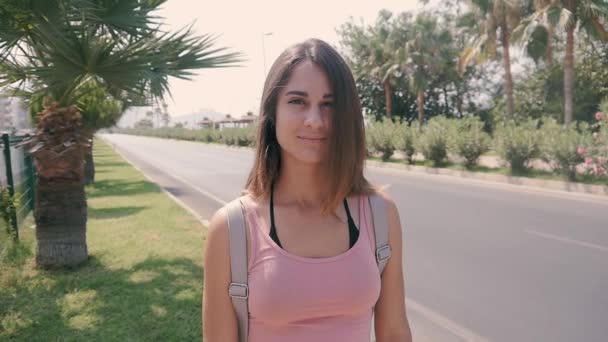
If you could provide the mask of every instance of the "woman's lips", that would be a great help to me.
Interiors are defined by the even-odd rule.
[[[302,137],[298,136],[299,139],[302,140],[307,143],[321,143],[326,141],[327,139],[328,138],[316,137]]]
[[[299,137],[297,138],[308,140],[326,140],[326,138],[321,138],[323,137],[318,138],[314,137]]]

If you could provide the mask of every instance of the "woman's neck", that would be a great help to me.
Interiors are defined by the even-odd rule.
[[[327,181],[321,164],[313,164],[300,162],[287,157],[282,160],[281,170],[277,181],[274,186],[274,202],[286,205],[295,205],[306,208],[319,207],[327,195]]]

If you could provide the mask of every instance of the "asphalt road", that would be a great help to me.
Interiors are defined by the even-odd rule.
[[[416,340],[445,341],[608,341],[608,198],[537,190],[450,177],[418,174],[379,168],[367,168],[366,174],[374,183],[390,185],[389,191],[397,203],[404,228],[404,266],[408,312]],[[239,194],[253,161],[253,153],[246,149],[236,149],[198,143],[112,134],[102,136],[130,161],[204,219],[208,219],[216,209]]]

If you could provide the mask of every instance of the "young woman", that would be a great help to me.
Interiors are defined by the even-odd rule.
[[[376,264],[374,235],[368,196],[380,192],[364,178],[365,141],[364,122],[353,76],[342,57],[329,45],[321,40],[311,39],[289,48],[281,54],[272,66],[264,86],[254,164],[248,179],[242,200],[247,228],[249,299],[249,342],[346,341],[350,342],[369,341],[373,316],[377,342],[411,342],[410,328],[406,317],[402,262],[402,231],[396,205],[386,194],[380,193],[387,206],[386,214],[389,225],[388,241],[393,254],[381,275]],[[238,342],[237,318],[228,291],[231,280],[228,226],[225,207],[212,217],[208,231],[204,262],[203,333],[205,342]]]

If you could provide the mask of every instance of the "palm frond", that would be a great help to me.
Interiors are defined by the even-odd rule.
[[[461,74],[463,73],[468,65],[475,60],[477,62],[481,62],[489,57],[493,57],[489,53],[484,47],[488,42],[488,35],[484,34],[475,40],[462,52],[458,62],[458,69]]]
[[[517,27],[513,30],[511,34],[511,38],[512,42],[522,45],[525,45],[530,39],[534,31],[540,24],[535,15],[533,15],[521,21]]]
[[[137,37],[149,34],[154,31],[161,24],[159,16],[152,15],[166,0],[147,1],[135,0],[123,0],[119,1],[111,0],[82,0],[89,10],[83,12],[87,14],[83,21],[83,25],[93,25],[102,32],[106,32],[110,35],[115,38],[125,34],[132,37]]]
[[[599,17],[608,18],[608,5],[605,1],[599,0],[584,0],[579,2],[579,10],[583,17]]]
[[[15,66],[9,62],[3,63],[2,68],[6,70],[0,84],[7,85],[20,80],[31,80],[32,84],[42,87],[41,91],[52,94],[58,100],[73,101],[74,92],[80,85],[92,78],[98,79],[115,94],[119,94],[130,99],[132,103],[144,103],[143,98],[163,98],[164,94],[170,94],[168,81],[170,76],[187,80],[192,78],[195,69],[235,66],[243,60],[241,53],[229,52],[227,48],[215,48],[217,37],[210,35],[194,36],[190,28],[185,28],[175,33],[164,33],[158,37],[150,36],[125,45],[123,41],[115,40],[110,36],[97,36],[94,27],[77,26],[74,30],[67,30],[48,21],[42,21],[31,35],[36,44],[36,63]]]
[[[565,8],[564,8],[560,11],[560,15],[559,24],[558,22],[559,27],[566,29],[576,24],[575,19],[574,13],[571,11]]]
[[[400,65],[396,64],[392,64],[387,68],[382,78],[382,82],[384,82],[393,76],[393,75],[400,67]]]
[[[600,20],[596,17],[592,17],[585,20],[581,21],[581,27],[586,31],[588,35],[595,39],[606,42],[608,42],[608,32]]]
[[[13,86],[16,84],[24,84],[30,77],[28,68],[24,66],[18,62],[14,60],[5,59],[5,60],[0,61],[0,88],[8,87],[9,86]]]

